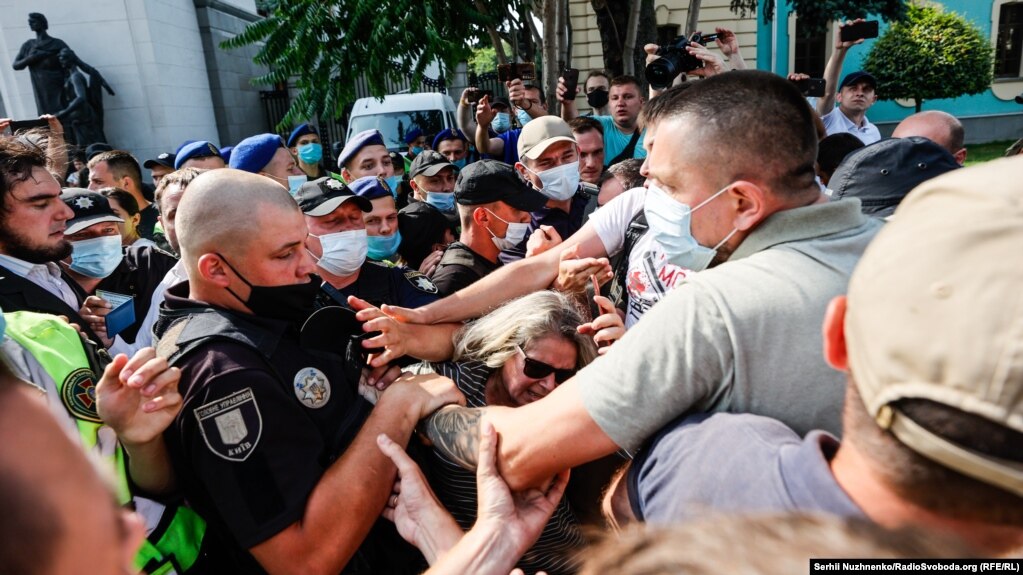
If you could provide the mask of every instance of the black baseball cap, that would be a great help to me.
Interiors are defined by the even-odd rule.
[[[457,173],[458,167],[451,163],[441,154],[434,150],[425,150],[417,155],[411,164],[409,171],[409,177],[412,178],[419,175],[432,176],[436,175],[445,168],[453,168]]]
[[[501,201],[517,209],[531,212],[536,211],[546,205],[547,198],[524,182],[510,165],[496,160],[481,160],[468,165],[460,171],[455,184],[454,193],[456,202],[461,205],[477,205]]]
[[[352,201],[364,212],[370,212],[373,208],[372,203],[367,199],[357,195],[343,182],[328,176],[307,182],[301,185],[296,193],[295,198],[304,214],[311,216],[324,216],[329,214],[347,201]]]
[[[175,154],[173,153],[165,152],[160,154],[155,158],[146,160],[143,164],[143,167],[150,170],[158,165],[173,169],[175,168]]]
[[[68,220],[64,235],[70,235],[76,233],[96,223],[107,222],[123,223],[125,221],[113,211],[107,198],[98,192],[80,188],[65,188],[62,192],[60,197],[63,202],[74,211],[74,217]]]
[[[861,200],[863,213],[878,217],[889,216],[908,193],[925,181],[960,167],[953,156],[945,149],[932,141],[921,136],[883,140],[855,151],[848,155],[834,172],[828,184],[833,199],[856,197]]]
[[[848,86],[853,85],[859,82],[864,81],[871,85],[872,88],[876,89],[877,84],[876,79],[873,75],[868,72],[861,70],[848,73],[840,84],[839,89],[840,90]]]
[[[94,143],[87,146],[85,152],[87,162],[94,157],[104,152],[114,151],[114,149],[111,145],[103,142]]]

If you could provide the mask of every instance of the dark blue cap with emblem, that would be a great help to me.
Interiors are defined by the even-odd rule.
[[[236,144],[231,152],[230,167],[232,168],[254,173],[261,171],[272,159],[278,148],[285,147],[285,141],[278,134],[265,133],[249,137]]]
[[[305,135],[312,134],[318,136],[318,132],[315,127],[314,127],[308,123],[303,123],[296,127],[290,134],[287,140],[287,147],[291,148],[297,145],[297,140]]]
[[[193,158],[216,157],[222,157],[220,150],[209,141],[200,140],[185,144],[180,147],[175,157],[174,169],[180,169],[185,161]]]
[[[345,168],[345,164],[353,158],[364,147],[370,145],[376,145],[385,146],[383,137],[378,130],[372,129],[358,133],[349,140],[341,151],[338,157],[338,169]]]
[[[349,184],[350,189],[358,196],[371,200],[383,197],[393,197],[392,193],[387,183],[383,179],[376,176],[364,176]]]
[[[872,88],[876,89],[876,78],[868,72],[860,70],[847,74],[839,86],[839,90],[843,89],[846,87],[854,85],[859,82],[867,82]]]
[[[354,203],[364,212],[371,212],[373,207],[369,199],[355,194],[345,183],[328,176],[304,183],[299,188],[295,196],[301,210],[307,215],[316,217],[328,215],[344,203],[350,201]]]
[[[65,188],[59,198],[74,211],[74,216],[66,222],[65,235],[71,235],[97,223],[106,222],[124,223],[123,219],[114,212],[107,198],[100,193],[85,189],[77,188]]]
[[[433,140],[432,147],[436,150],[441,142],[448,140],[459,140],[467,142],[468,140],[460,130],[456,128],[449,128],[438,133]]]

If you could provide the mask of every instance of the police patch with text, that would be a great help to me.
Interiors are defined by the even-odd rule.
[[[224,398],[202,405],[194,410],[201,434],[211,452],[224,459],[237,462],[243,462],[253,453],[260,439],[262,428],[262,417],[251,388],[246,388]]]

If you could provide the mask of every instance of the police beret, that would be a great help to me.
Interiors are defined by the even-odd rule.
[[[253,173],[257,173],[269,163],[278,148],[285,147],[285,142],[278,134],[265,133],[248,137],[234,146],[231,154],[230,167]]]
[[[175,155],[174,166],[175,169],[180,169],[186,160],[193,158],[200,158],[216,156],[217,157],[223,157],[219,149],[208,141],[194,141],[183,144]]]
[[[447,140],[455,140],[468,141],[462,132],[456,128],[451,128],[440,131],[434,138],[431,146],[436,150],[440,142]]]
[[[383,137],[378,130],[372,129],[358,133],[349,140],[341,151],[338,157],[338,169],[344,168],[346,163],[352,159],[362,148],[368,145],[376,145],[385,146]]]
[[[422,130],[418,128],[414,128],[407,132],[404,138],[404,140],[407,144],[411,144],[423,134]]]
[[[358,196],[371,200],[383,197],[393,197],[393,194],[385,180],[376,176],[364,176],[349,184],[349,188]]]
[[[286,146],[290,148],[295,146],[298,139],[303,136],[309,134],[319,135],[317,129],[308,123],[303,123],[295,128],[288,137]]]

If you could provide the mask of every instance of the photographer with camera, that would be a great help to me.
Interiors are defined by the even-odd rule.
[[[686,80],[683,73],[705,78],[728,70],[723,59],[706,48],[706,43],[713,40],[723,55],[727,57],[732,69],[741,70],[747,67],[740,50],[737,36],[730,30],[723,28],[715,28],[715,34],[704,36],[698,31],[688,38],[679,35],[671,45],[663,46],[648,44],[643,47],[647,54],[645,75],[650,84],[649,91],[649,98],[655,97],[668,87]]]
[[[838,25],[834,50],[826,66],[824,76],[826,83],[824,96],[817,101],[817,110],[829,135],[842,132],[852,133],[858,137],[867,145],[879,141],[881,137],[879,129],[866,118],[865,113],[876,101],[876,80],[873,75],[863,71],[856,71],[848,73],[839,85],[838,80],[847,51],[851,47],[864,42],[864,38],[848,41],[842,41],[842,30],[847,27],[866,22],[863,18]],[[834,107],[837,100],[838,108]]]
[[[643,146],[643,134],[638,125],[638,117],[644,101],[639,81],[634,76],[622,75],[611,80],[609,97],[611,116],[591,116],[602,125],[604,140],[604,165],[607,166],[629,158],[646,158],[646,152]],[[564,78],[559,78],[557,92],[558,101],[562,103],[561,116],[567,123],[579,115],[574,99],[578,91],[569,97]]]

